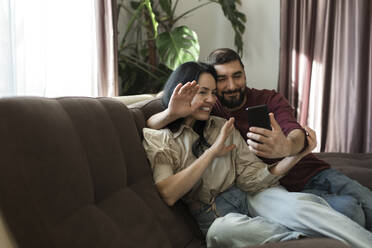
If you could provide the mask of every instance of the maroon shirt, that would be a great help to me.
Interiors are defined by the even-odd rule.
[[[240,132],[243,138],[247,139],[246,135],[249,130],[248,119],[246,108],[258,105],[267,104],[269,112],[273,112],[276,120],[281,127],[286,137],[293,129],[302,129],[293,114],[294,110],[283,96],[273,90],[260,90],[247,88],[246,94],[247,100],[245,104],[241,109],[231,112],[225,111],[218,99],[214,107],[212,114],[222,117],[226,119],[233,117],[235,118],[235,126]],[[296,166],[292,168],[288,174],[280,180],[280,183],[290,191],[301,191],[309,179],[321,171],[330,167],[330,165],[317,158],[313,154],[309,154],[302,159]],[[279,160],[260,158],[265,162],[270,164]]]

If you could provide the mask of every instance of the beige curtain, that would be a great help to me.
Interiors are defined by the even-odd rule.
[[[305,0],[281,0],[281,33],[280,70],[278,90],[289,99],[290,103],[296,108],[297,116],[301,124],[307,124],[317,131],[320,151],[365,153],[372,152],[372,18],[372,4],[370,0]]]
[[[117,65],[118,67],[117,58],[117,0],[95,0],[96,10],[97,36],[98,58],[98,96],[118,96],[118,72]]]

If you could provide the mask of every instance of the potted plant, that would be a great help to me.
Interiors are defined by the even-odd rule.
[[[176,16],[176,11],[179,1],[165,0],[138,0],[136,1],[118,0],[119,14],[121,9],[130,14],[130,19],[126,27],[123,37],[119,43],[118,55],[120,84],[120,95],[127,95],[147,93],[157,93],[162,87],[172,70],[182,63],[189,61],[197,61],[199,57],[199,44],[197,34],[187,26],[177,26],[178,21],[192,12],[209,4],[219,4],[221,7],[225,16],[230,22],[235,33],[235,46],[240,54],[243,48],[242,38],[245,28],[244,23],[247,21],[245,15],[237,10],[237,5],[241,5],[240,0],[206,0],[193,8],[182,13]]]

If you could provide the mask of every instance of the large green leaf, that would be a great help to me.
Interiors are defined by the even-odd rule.
[[[159,34],[156,40],[156,44],[159,55],[163,63],[169,68],[173,70],[179,66],[179,65],[189,61],[197,61],[199,57],[200,49],[197,34],[186,26],[181,26],[176,28],[171,31],[167,31]]]

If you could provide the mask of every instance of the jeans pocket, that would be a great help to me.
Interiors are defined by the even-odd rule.
[[[220,195],[220,196],[216,198],[217,208],[222,210],[225,208],[230,212],[235,212],[240,209],[245,205],[246,193],[235,187],[234,186],[232,187],[221,194]]]

